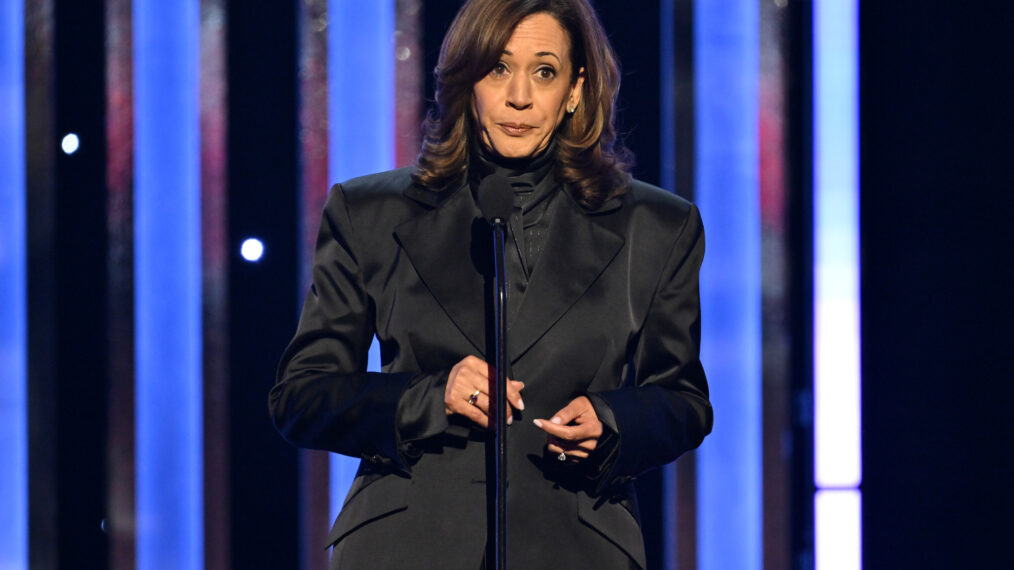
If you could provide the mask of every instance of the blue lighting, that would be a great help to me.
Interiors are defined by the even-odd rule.
[[[815,473],[818,487],[857,487],[861,479],[859,365],[858,180],[857,63],[855,3],[851,0],[836,0],[814,3],[814,145],[815,333]]]
[[[328,43],[329,179],[334,182],[393,168],[395,159],[394,37],[395,25],[395,5],[393,0],[366,2],[359,0],[328,0]],[[354,477],[360,459],[332,454],[330,464],[331,519],[336,516]],[[369,353],[368,370],[380,371],[379,345],[374,341]]]
[[[857,0],[821,0],[813,3],[813,49],[814,279],[814,467],[817,492],[815,496],[815,557],[817,570],[837,569],[856,570],[862,567],[861,542],[861,432],[859,224],[859,168],[858,27]]]
[[[0,3],[0,128],[0,498],[0,568],[28,569],[28,490],[26,246],[26,198],[24,96],[24,4],[21,0]]]
[[[259,239],[253,238],[248,238],[242,242],[240,250],[241,255],[247,262],[256,262],[260,260],[264,253],[264,245]]]
[[[137,567],[142,570],[163,569],[185,570],[203,568],[202,371],[200,168],[198,107],[199,41],[199,3],[137,0],[133,3],[135,111],[135,193],[136,423],[136,533]]]
[[[695,1],[696,198],[706,226],[707,252],[701,274],[703,325],[702,358],[708,374],[715,413],[715,429],[698,452],[698,528],[699,566],[700,570],[761,570],[763,562],[762,537],[762,463],[761,270],[759,192],[758,96],[759,6],[755,0],[730,0],[725,2]]]
[[[675,130],[676,114],[676,59],[675,0],[661,0],[659,10],[660,30],[660,106],[659,111],[660,133],[660,186],[670,191],[676,191],[676,134]]]
[[[660,32],[660,107],[659,111],[660,131],[660,186],[670,191],[676,191],[676,138],[675,127],[676,105],[676,59],[675,0],[661,0],[659,10]],[[675,538],[679,531],[677,517],[678,474],[676,464],[672,463],[663,467],[663,486],[662,490],[663,512],[663,568],[676,568],[678,555],[678,544]]]

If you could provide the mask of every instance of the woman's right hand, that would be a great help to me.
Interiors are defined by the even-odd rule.
[[[494,372],[492,367],[485,361],[475,356],[467,356],[456,364],[450,371],[445,390],[445,411],[447,415],[458,414],[465,416],[483,428],[488,428],[491,383],[490,378]],[[512,407],[524,411],[524,405],[520,392],[524,387],[524,382],[507,379],[507,397],[509,405],[506,407],[507,423],[512,424]]]

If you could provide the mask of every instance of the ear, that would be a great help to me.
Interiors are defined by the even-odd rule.
[[[579,69],[576,77],[571,86],[568,98],[567,107],[568,109],[575,108],[579,105],[581,101],[583,85],[586,75],[584,66]]]

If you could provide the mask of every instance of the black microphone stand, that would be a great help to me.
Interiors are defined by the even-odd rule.
[[[492,226],[494,284],[492,291],[494,350],[493,364],[495,372],[494,384],[490,390],[489,420],[493,428],[492,450],[487,444],[486,451],[487,538],[486,569],[507,570],[507,513],[506,496],[507,478],[506,439],[507,435],[506,412],[508,404],[506,387],[508,362],[506,349],[507,341],[506,306],[507,302],[505,254],[506,222],[512,212],[513,198],[510,182],[503,175],[493,174],[485,177],[478,186],[478,204],[484,217]],[[491,487],[491,478],[496,487]],[[489,347],[487,342],[487,359]]]
[[[506,376],[507,366],[506,343],[507,334],[506,315],[506,286],[504,253],[506,233],[506,226],[504,218],[496,217],[492,224],[494,259],[495,285],[493,292],[493,304],[495,339],[495,379],[496,395],[489,406],[491,419],[495,418],[494,441],[495,451],[495,480],[496,484],[495,505],[495,526],[493,536],[493,549],[495,553],[495,570],[507,570],[507,525],[506,488],[507,484],[506,445],[507,428],[505,411],[507,405]]]

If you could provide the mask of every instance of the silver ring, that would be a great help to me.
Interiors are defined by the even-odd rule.
[[[480,390],[475,390],[475,392],[469,396],[467,400],[469,404],[475,406],[477,402],[479,394],[481,393]]]
[[[558,460],[562,462],[567,460],[567,454],[566,456],[565,452],[561,451],[557,457]]]

